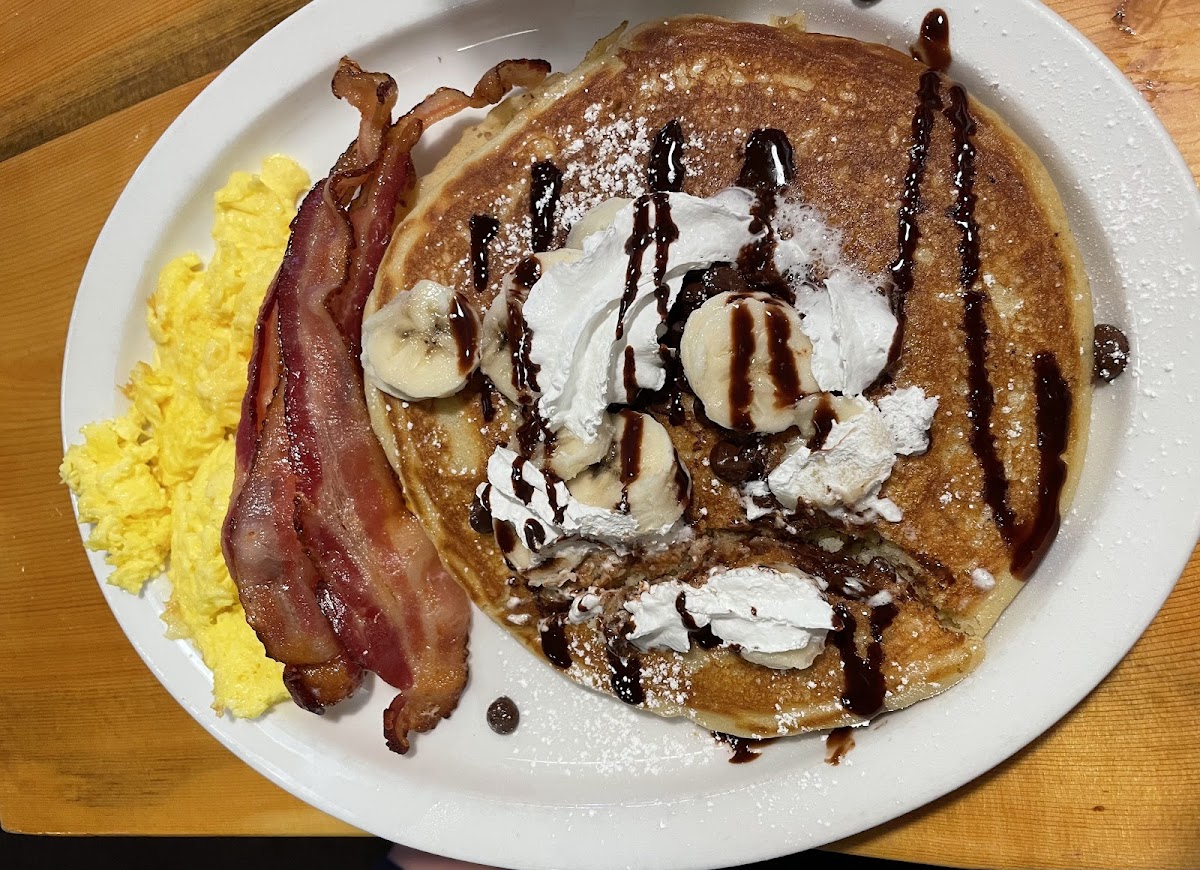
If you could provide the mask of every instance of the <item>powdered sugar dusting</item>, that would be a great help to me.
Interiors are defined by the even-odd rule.
[[[560,201],[559,220],[566,227],[572,226],[597,202],[616,196],[634,198],[646,192],[644,182],[645,166],[655,131],[649,128],[644,117],[631,118],[628,114],[602,116],[602,106],[594,104],[585,111],[586,127],[562,150],[560,162],[563,166],[564,193]],[[595,155],[595,159],[585,161],[573,159],[586,150]]]

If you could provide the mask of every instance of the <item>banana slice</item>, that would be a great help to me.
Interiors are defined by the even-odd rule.
[[[858,397],[850,397],[824,392],[807,395],[797,405],[797,423],[801,436],[816,447],[820,448],[834,423],[844,423],[864,412],[865,402]]]
[[[510,341],[509,316],[509,301],[511,293],[518,292],[524,295],[528,288],[517,287],[512,272],[504,277],[501,290],[487,310],[483,318],[480,357],[480,369],[508,401],[515,403],[519,402],[519,392],[514,374],[515,366],[514,349]],[[572,248],[564,248],[534,255],[539,263],[542,274],[560,265],[578,260],[582,255],[582,251]]]
[[[582,258],[584,252],[576,246],[568,245],[560,249],[538,253],[534,255],[538,261],[543,275],[558,266],[574,262]]]
[[[514,365],[512,351],[509,341],[508,288],[504,287],[495,298],[485,313],[482,324],[480,363],[480,369],[488,377],[499,392],[509,401],[515,403],[520,400],[514,377]]]
[[[566,240],[567,247],[582,249],[587,238],[608,229],[613,223],[618,212],[634,200],[621,197],[612,197],[600,203],[585,213],[581,219],[571,228]]]
[[[739,651],[741,656],[748,661],[776,670],[785,670],[790,669],[801,670],[810,667],[825,647],[826,633],[813,629],[811,640],[799,649],[776,652],[753,651],[743,648]],[[765,566],[782,574],[792,575],[796,580],[800,594],[796,597],[811,599],[816,595],[827,602],[819,583],[823,582],[793,566],[782,563],[772,563]]]
[[[421,280],[411,289],[401,293],[364,321],[362,333],[362,363],[366,379],[380,390],[403,400],[412,401],[449,396],[460,390],[479,363],[480,317],[468,300],[450,288],[429,280]]]
[[[690,499],[691,480],[676,451],[667,430],[651,416],[629,410],[623,410],[616,415],[612,441],[602,461],[579,473],[566,483],[571,494],[578,501],[591,506],[628,512],[635,520],[639,534],[662,532],[680,519]]]
[[[724,292],[709,299],[688,318],[681,341],[680,354],[685,376],[709,418],[727,429],[765,433],[777,433],[799,423],[797,405],[802,397],[819,390],[811,369],[812,344],[803,331],[800,316],[793,307],[763,293]]]
[[[810,446],[801,438],[792,440],[779,464],[769,472],[767,480],[772,496],[789,511],[801,506],[823,510],[832,516],[852,522],[861,522],[878,518],[897,523],[902,516],[900,509],[888,499],[879,497],[880,489],[889,476],[896,460],[894,441],[878,408],[863,396],[846,399],[824,433],[818,432],[817,442]]]
[[[555,435],[555,444],[549,460],[550,470],[563,481],[571,481],[587,468],[601,462],[609,452],[615,435],[617,418],[611,414],[605,414],[598,427],[596,440],[589,442],[582,440],[568,429],[559,430]]]

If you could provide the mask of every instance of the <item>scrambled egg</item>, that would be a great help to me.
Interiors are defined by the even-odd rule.
[[[107,552],[106,560],[115,567],[108,581],[134,594],[165,568],[173,589],[164,616],[171,636],[190,639],[214,675],[214,709],[252,718],[287,697],[280,664],[271,660],[247,623],[220,549],[220,531],[232,487],[234,468],[233,444],[258,308],[280,263],[299,194],[310,186],[306,172],[288,157],[267,157],[259,175],[235,172],[215,196],[214,253],[207,269],[196,254],[182,255],[163,268],[147,311],[147,325],[155,346],[152,363],[137,364],[124,391],[131,404],[125,415],[83,427],[83,443],[69,447],[60,474],[76,495],[80,519],[94,525],[86,546]]]

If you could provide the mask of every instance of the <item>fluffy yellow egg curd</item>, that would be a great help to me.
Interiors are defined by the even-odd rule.
[[[299,195],[311,185],[307,173],[289,157],[265,158],[259,173],[235,172],[214,196],[213,254],[207,266],[193,252],[174,259],[162,271],[147,310],[147,326],[154,345],[152,361],[137,363],[123,391],[131,404],[122,416],[84,426],[82,443],[69,447],[59,472],[76,496],[80,521],[93,525],[86,546],[105,552],[113,569],[108,581],[133,594],[165,569],[172,590],[163,616],[170,636],[189,639],[214,675],[214,710],[250,719],[287,697],[280,664],[269,659],[247,622],[221,552],[220,534],[234,478],[234,434],[237,426],[257,312],[282,258]]]

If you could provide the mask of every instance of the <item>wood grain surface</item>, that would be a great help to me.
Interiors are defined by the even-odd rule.
[[[80,0],[5,0],[5,12],[0,18],[3,75],[0,82],[0,161],[171,89],[223,68],[270,28],[304,4],[307,0],[164,0],[105,3],[98,10],[82,14]]]
[[[66,490],[59,482],[59,381],[66,328],[77,285],[91,247],[118,194],[149,147],[218,69],[262,31],[300,3],[283,0],[130,0],[93,9],[68,0],[6,3],[0,19],[0,142],[0,166],[0,281],[7,307],[0,324],[0,758],[0,821],[6,830],[44,833],[329,834],[352,830],[278,789],[222,748],[168,696],[138,658],[105,606],[79,542]],[[1200,688],[1200,552],[1147,633],[1101,686],[1049,732],[989,774],[919,811],[831,847],[860,854],[967,867],[1097,867],[1192,868],[1200,866],[1200,742],[1195,739]],[[1200,0],[1056,0],[1050,3],[1124,69],[1170,129],[1196,176],[1200,171]]]

